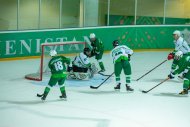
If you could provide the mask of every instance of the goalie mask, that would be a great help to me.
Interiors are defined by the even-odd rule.
[[[113,47],[115,47],[119,45],[119,41],[118,40],[114,40],[112,43]]]
[[[51,50],[49,54],[51,55],[49,56],[53,56],[52,57],[57,55],[57,52],[55,50]]]
[[[91,55],[91,51],[87,46],[85,49],[84,47],[83,53],[87,56],[89,57]]]
[[[179,51],[175,53],[174,59],[176,60],[180,60],[182,58],[183,54],[183,52],[181,51]]]

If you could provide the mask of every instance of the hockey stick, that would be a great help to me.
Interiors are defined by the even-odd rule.
[[[37,97],[41,97],[45,94],[38,94],[37,92]]]
[[[102,75],[103,76],[111,76],[109,75],[104,74],[99,71],[98,74]]]
[[[183,82],[184,78],[183,76],[178,76],[177,79],[181,82]]]
[[[158,65],[143,75],[139,78],[135,80],[137,81],[144,77],[145,76],[158,67],[167,61],[168,60],[165,60]]]
[[[146,91],[142,90],[144,91],[140,91],[143,93],[147,93],[158,86],[170,79],[169,77],[167,78],[161,82],[150,89]]]
[[[182,80],[184,79],[184,77],[180,76],[177,77]]]
[[[90,88],[95,89],[97,89],[107,81],[114,73],[114,72],[106,78],[100,85],[96,86],[90,86]]]

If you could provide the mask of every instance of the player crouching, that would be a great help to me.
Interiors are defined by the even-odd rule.
[[[80,53],[75,57],[73,62],[72,63],[72,71],[70,67],[69,71],[68,69],[69,73],[68,78],[83,80],[87,80],[93,77],[96,72],[97,74],[98,69],[96,68],[95,64],[91,63],[93,64],[90,63],[89,58],[91,55],[91,50],[88,48],[84,48],[83,52]]]
[[[190,87],[190,70],[189,72],[190,68],[190,56],[186,55],[185,54],[184,56],[182,51],[177,51],[179,52],[176,52],[174,57],[174,61],[172,65],[171,73],[167,76],[171,79],[173,79],[174,78],[176,74],[178,74],[182,73],[183,77],[184,77],[183,86],[183,91],[182,91],[178,94],[183,95],[187,95],[188,93],[188,91]]]

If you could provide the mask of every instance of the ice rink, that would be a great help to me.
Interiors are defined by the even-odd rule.
[[[115,81],[114,77],[112,77],[108,80],[100,87],[97,89],[90,89],[89,85],[97,86],[108,77],[96,74],[94,78],[88,81],[68,80],[66,82],[66,89],[68,98],[67,101],[61,100],[59,99],[60,93],[58,86],[52,88],[44,103],[35,95],[38,93],[43,93],[44,89],[48,82],[48,78],[46,76],[42,82],[36,81],[32,81],[24,79],[25,74],[36,72],[39,66],[39,59],[7,61],[0,61],[0,127],[190,127],[190,101],[189,96],[179,96],[178,94],[182,89],[182,85],[183,83],[176,78],[165,82],[148,93],[143,93],[139,90],[148,90],[166,78],[170,71],[170,68],[172,61],[168,61],[163,64],[147,75],[139,81],[133,81],[153,68],[166,59],[169,52],[135,52],[131,58],[132,74],[132,81],[131,86],[135,91],[131,93],[125,91],[125,80],[123,72],[121,77],[122,83],[122,87],[120,91],[114,91]],[[111,58],[108,53],[103,56],[107,74],[111,74],[113,71],[113,67]],[[97,61],[91,60],[94,61],[97,65]]]

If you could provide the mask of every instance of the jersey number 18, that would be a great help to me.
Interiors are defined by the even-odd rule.
[[[58,71],[63,70],[63,65],[61,61],[56,61],[58,62],[54,63],[54,66],[57,72]]]

